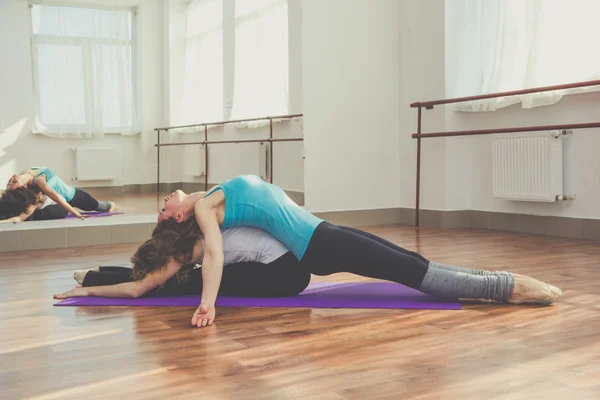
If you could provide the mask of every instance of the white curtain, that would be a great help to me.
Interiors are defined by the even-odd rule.
[[[223,0],[195,0],[188,5],[186,17],[186,27],[183,101],[181,103],[180,118],[177,123],[184,125],[206,122],[214,122],[223,120],[223,81],[224,77],[223,68]]]
[[[99,137],[107,133],[130,134],[139,133],[141,129],[138,108],[139,100],[137,96],[134,63],[133,12],[128,10],[83,8],[37,4],[32,6],[32,56],[34,68],[34,82],[37,100],[36,131],[46,136],[84,138]]]
[[[288,34],[288,0],[193,0],[188,3],[186,17],[184,92],[178,123],[183,125],[224,120],[232,120],[289,114],[288,73],[289,69]],[[261,121],[237,125],[245,127],[257,127],[265,124]]]
[[[289,113],[289,92],[288,73],[289,69],[288,32],[288,5],[286,0],[235,0],[235,51],[233,103],[230,118],[234,120],[267,116],[284,115]]]
[[[600,0],[446,0],[446,97],[459,97],[600,79],[600,53],[597,49],[597,43],[600,33],[598,18],[600,14]],[[523,108],[529,108],[557,103],[565,94],[586,92],[600,89],[596,87],[575,89],[470,102],[450,105],[451,109],[463,111],[491,111],[521,102]]]

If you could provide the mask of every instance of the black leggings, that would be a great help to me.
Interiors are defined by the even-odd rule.
[[[35,221],[49,220],[60,219],[67,217],[68,213],[66,209],[59,205],[55,204],[56,205],[49,205],[42,209],[38,209],[30,216],[28,220]]]
[[[77,188],[74,197],[68,203],[73,207],[78,208],[84,211],[98,211],[99,206],[99,202],[92,196],[88,193]]]
[[[28,218],[28,221],[37,221],[61,219],[68,217],[68,212],[61,205],[53,204],[37,210]],[[72,206],[85,211],[98,211],[99,206],[99,202],[88,193],[82,190],[76,189],[75,195],[72,200],[67,202]]]
[[[336,226],[323,221],[315,230],[300,264],[316,275],[329,275],[334,273],[347,272],[366,277],[386,280],[396,282],[419,290],[429,267],[429,261],[420,255],[401,248],[374,235],[356,229]]]
[[[310,272],[301,266],[292,253],[289,252],[269,264],[264,264],[256,262],[243,262],[231,264],[224,267],[219,291],[219,295],[239,297],[285,297],[298,295],[308,286],[311,277]],[[189,280],[180,284],[175,275],[162,286],[146,294],[146,296],[167,296],[201,294],[203,284],[201,267],[191,271]],[[89,271],[84,278],[83,286],[100,286],[116,284],[133,281],[130,275],[131,268],[125,267],[100,267],[100,271]]]
[[[378,242],[390,248],[403,253],[419,259],[428,265],[431,261],[427,259],[420,254],[415,252],[410,251],[401,247],[382,238],[373,234],[354,228],[342,226],[336,226],[340,229],[352,232]]]

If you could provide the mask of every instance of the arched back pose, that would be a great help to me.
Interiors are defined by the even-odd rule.
[[[203,262],[204,244],[198,225],[194,219],[189,219],[180,225],[172,220],[162,224],[160,229],[155,229],[153,237],[140,247],[131,260],[134,265],[133,269],[125,267],[101,267],[91,270],[75,271],[74,279],[82,286],[54,296],[58,299],[86,296],[113,297],[138,297],[148,295],[160,295],[164,296],[192,294],[199,294],[203,286],[203,268],[195,266]],[[280,242],[263,230],[250,227],[242,227],[223,230],[224,269],[219,291],[219,295],[251,297],[282,297],[298,295],[307,287],[310,281],[310,272],[300,266],[293,254]],[[153,265],[164,265],[169,264],[168,268],[158,269]],[[162,246],[163,252],[157,252],[157,245]],[[172,263],[168,264],[167,257]]]
[[[202,192],[187,195],[179,190],[165,198],[165,207],[160,212],[158,230],[171,219],[181,223],[194,216],[205,238],[204,275],[201,303],[191,320],[192,324],[201,327],[213,322],[215,315],[215,304],[223,267],[223,240],[220,229],[247,226],[259,228],[271,234],[289,248],[303,266],[316,275],[327,275],[340,272],[348,272],[367,277],[394,281],[437,297],[457,299],[462,298],[486,299],[506,303],[551,303],[563,294],[559,289],[529,277],[509,273],[472,270],[431,262],[420,255],[401,248],[378,237],[359,230],[333,225],[311,214],[294,203],[281,188],[265,182],[257,176],[238,176],[214,188],[206,195]],[[159,269],[173,267],[172,263],[168,261],[153,267]],[[156,242],[156,248],[159,253],[163,247]]]
[[[25,187],[34,189],[38,189],[56,203],[73,215],[79,218],[85,218],[74,208],[78,208],[85,211],[111,211],[115,210],[115,203],[108,201],[99,201],[85,191],[70,186],[65,183],[47,167],[31,167],[18,175],[14,174],[8,181],[7,186],[8,191],[21,187]]]

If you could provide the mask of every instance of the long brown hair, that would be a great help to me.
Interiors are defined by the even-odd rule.
[[[171,258],[182,264],[182,268],[177,272],[177,277],[180,283],[189,280],[189,273],[195,265],[192,259],[193,255],[193,250],[196,243],[202,237],[202,233],[194,217],[192,217],[179,224],[173,217],[159,222],[152,233],[151,239],[147,240],[135,253],[130,260],[133,265],[132,274],[132,278],[136,280],[140,280],[150,273],[161,269],[165,267]]]
[[[2,214],[6,214],[8,218],[17,216],[28,211],[30,207],[39,205],[44,201],[40,191],[37,189],[33,189],[24,187],[20,187],[10,190],[6,190],[2,195],[0,199],[0,210],[2,210]]]

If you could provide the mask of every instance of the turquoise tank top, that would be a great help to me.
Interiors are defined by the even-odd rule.
[[[41,171],[36,175],[36,178],[41,175],[45,175],[48,184],[56,193],[60,195],[68,202],[72,200],[75,195],[76,189],[66,184],[56,175],[47,167],[31,167],[32,170],[37,170]],[[30,185],[35,187],[35,181]]]
[[[260,177],[252,175],[245,175],[233,178],[212,189],[205,197],[209,196],[217,190],[223,190],[225,198],[225,213],[222,228],[225,229],[244,226],[249,226],[262,229],[283,243],[296,257],[300,261],[304,254],[315,230],[323,220],[313,215],[299,206],[290,199],[280,187],[263,181]]]

